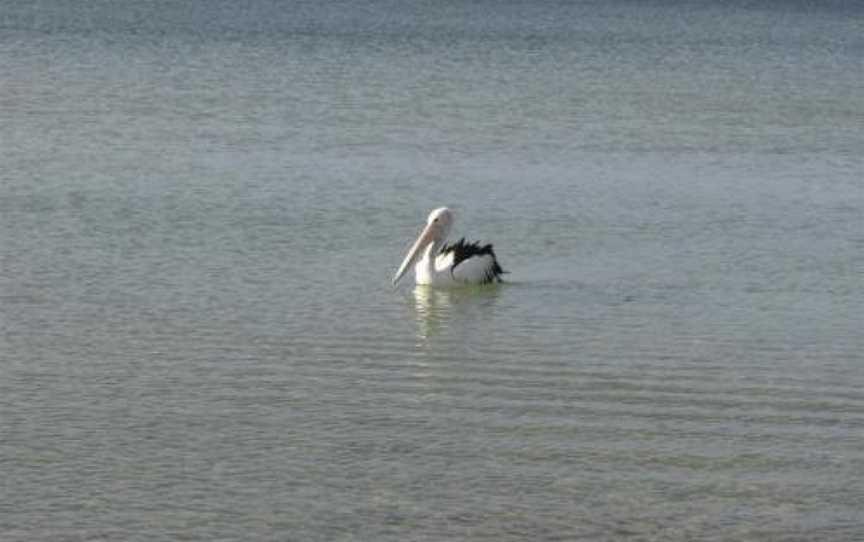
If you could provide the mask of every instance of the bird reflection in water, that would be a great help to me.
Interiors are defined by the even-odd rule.
[[[458,326],[468,331],[471,327],[468,322],[477,318],[488,318],[501,290],[501,286],[493,285],[448,289],[438,289],[425,285],[417,285],[413,290],[414,314],[417,325],[418,346],[428,346],[436,336]]]

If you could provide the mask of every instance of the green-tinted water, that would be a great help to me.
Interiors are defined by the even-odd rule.
[[[850,540],[864,532],[862,319],[864,314],[862,15],[860,10],[786,4],[769,8],[604,4],[452,3],[445,4],[113,3],[0,3],[0,467],[0,538],[7,540],[456,540],[475,539]],[[442,204],[455,208],[455,235],[493,242],[510,281],[500,288],[451,292],[389,287],[390,278],[429,210]]]

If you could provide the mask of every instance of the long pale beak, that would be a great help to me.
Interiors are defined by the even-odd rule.
[[[420,256],[424,248],[430,243],[434,241],[436,228],[430,222],[420,234],[408,252],[392,280],[393,285],[396,285],[406,272],[416,261]]]

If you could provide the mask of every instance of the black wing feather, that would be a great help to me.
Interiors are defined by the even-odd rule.
[[[495,281],[501,282],[501,275],[506,273],[500,266],[495,255],[492,244],[481,245],[477,242],[467,242],[464,237],[452,245],[444,245],[440,252],[441,255],[453,252],[453,264],[451,270],[464,261],[475,256],[488,255],[492,255],[493,264],[485,278],[484,283],[489,283]]]

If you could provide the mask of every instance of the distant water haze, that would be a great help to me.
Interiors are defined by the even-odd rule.
[[[24,2],[0,1],[0,540],[667,540],[853,540],[864,536],[864,50],[864,9],[853,2],[275,2]],[[455,210],[454,236],[493,243],[508,282],[494,289],[443,291],[389,283],[429,211],[444,204]]]

